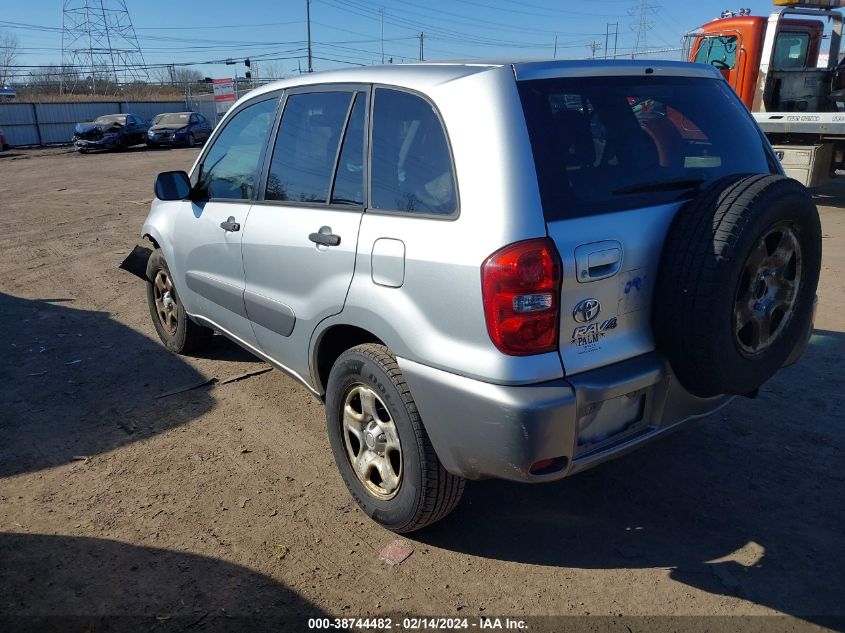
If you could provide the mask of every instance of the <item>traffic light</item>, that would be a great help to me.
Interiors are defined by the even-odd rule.
[[[244,60],[244,63],[247,68],[250,68],[251,66],[251,60],[248,58]]]
[[[245,74],[245,78],[248,80],[252,79],[251,78],[251,73],[250,71],[246,71]]]

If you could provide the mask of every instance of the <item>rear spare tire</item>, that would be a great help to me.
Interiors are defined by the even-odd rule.
[[[666,238],[656,284],[652,319],[657,345],[669,361],[680,383],[692,394],[703,397],[725,394],[746,395],[758,388],[782,366],[809,331],[821,263],[821,228],[817,210],[806,187],[788,177],[772,175],[735,175],[719,179],[679,211]]]

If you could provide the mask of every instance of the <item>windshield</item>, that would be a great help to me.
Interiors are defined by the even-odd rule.
[[[117,123],[121,125],[125,125],[126,121],[127,115],[106,115],[98,117],[93,123],[100,125],[105,125]]]
[[[177,124],[188,125],[191,114],[189,113],[167,113],[158,116],[155,122],[158,125],[168,125]]]
[[[720,69],[731,69],[735,66],[737,43],[737,36],[720,36],[707,36],[701,39],[699,47],[695,57],[695,62],[701,63],[710,64]]]
[[[519,89],[531,141],[546,220],[652,206],[678,199],[722,176],[738,173],[769,173],[771,169],[762,136],[746,109],[724,81],[705,78],[673,77],[590,77],[519,81]]]

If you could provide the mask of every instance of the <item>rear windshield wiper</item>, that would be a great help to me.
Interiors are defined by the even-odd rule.
[[[697,188],[708,179],[702,177],[682,177],[664,180],[652,181],[620,188],[612,191],[612,195],[619,195],[660,191],[666,191]]]

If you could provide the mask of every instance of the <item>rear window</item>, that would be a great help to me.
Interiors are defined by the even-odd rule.
[[[786,32],[782,31],[777,34],[774,50],[773,61],[773,67],[776,69],[800,69],[806,67],[807,55],[809,47],[810,37],[808,33],[796,32]]]
[[[546,221],[656,205],[687,197],[711,181],[733,173],[770,173],[763,137],[743,105],[725,82],[704,78],[669,77],[589,77],[519,81],[519,89],[532,146]]]

